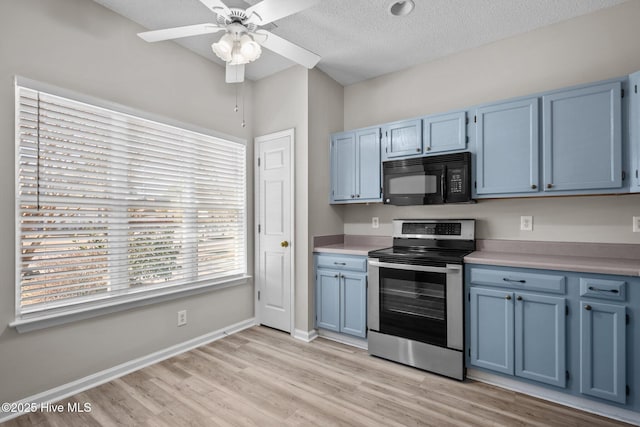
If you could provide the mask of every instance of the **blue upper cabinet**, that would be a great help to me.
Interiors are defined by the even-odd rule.
[[[475,113],[476,129],[476,191],[478,195],[491,194],[503,194],[537,192],[539,185],[539,123],[538,98],[530,98],[524,100],[494,104],[478,108]]]
[[[630,162],[629,160],[631,175],[631,192],[640,192],[640,91],[640,71],[629,76],[629,111],[628,118],[629,144]]]
[[[424,117],[422,120],[423,130],[423,146],[424,154],[428,154],[435,153],[458,150],[465,150],[467,145],[466,124],[466,111]]]
[[[356,199],[370,201],[381,200],[381,165],[380,142],[380,128],[371,128],[356,132],[356,169],[357,173],[356,194]]]
[[[622,145],[621,82],[613,82],[576,89],[557,92],[542,97],[543,112],[544,192],[573,190],[594,190],[622,188]]]
[[[398,157],[421,156],[423,151],[422,148],[422,124],[420,119],[402,121],[386,124],[383,129],[384,146],[383,153],[383,160],[392,159]]]
[[[356,145],[355,132],[346,132],[333,135],[331,142],[331,201],[342,201],[351,200],[355,197],[356,174]]]
[[[347,203],[381,201],[381,169],[380,146],[380,128],[375,127],[355,131],[333,134],[331,140],[331,180],[330,199],[331,203]]]

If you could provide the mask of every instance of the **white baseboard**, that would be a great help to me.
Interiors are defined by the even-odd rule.
[[[352,346],[366,350],[368,350],[368,343],[367,339],[360,338],[335,332],[322,329],[318,329],[318,333],[320,337],[328,339],[344,344]]]
[[[317,331],[316,330],[306,331],[295,329],[292,335],[293,337],[294,338],[308,343],[312,341],[318,337]]]
[[[28,397],[17,402],[18,407],[34,403],[38,405],[45,403],[53,403],[95,387],[135,371],[206,344],[256,325],[256,318],[251,318],[243,321],[167,348],[96,373],[35,395]],[[0,412],[0,423],[10,420],[25,413],[6,413]]]
[[[536,397],[538,398],[610,418],[640,426],[640,414],[629,410],[616,407],[584,398],[537,386],[527,383],[478,370],[471,368],[467,368],[467,378],[498,386],[507,389]]]

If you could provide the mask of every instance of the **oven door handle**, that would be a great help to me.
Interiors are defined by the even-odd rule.
[[[382,268],[398,269],[402,270],[417,271],[426,272],[445,273],[449,271],[456,272],[460,272],[463,266],[452,264],[454,265],[447,264],[447,267],[434,267],[418,265],[399,264],[382,262],[370,260],[367,262],[372,266]]]

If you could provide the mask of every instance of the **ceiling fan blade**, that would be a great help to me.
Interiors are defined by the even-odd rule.
[[[203,23],[205,24],[200,24],[164,29],[138,33],[139,37],[148,42],[154,42],[174,39],[218,32],[226,29],[215,24],[209,23]]]
[[[261,37],[256,37],[255,40],[264,47],[282,56],[310,69],[314,67],[320,60],[320,56],[294,44],[266,30],[258,30],[254,33]]]
[[[226,83],[239,83],[244,81],[244,76],[245,66],[244,64],[234,65],[227,63],[226,68],[226,74],[225,79]]]
[[[247,16],[249,16],[248,21],[257,25],[264,25],[271,22],[299,12],[313,6],[321,0],[264,0],[246,9]]]
[[[230,15],[230,11],[228,7],[220,0],[200,0],[200,2],[204,4],[207,8],[211,10],[215,13],[224,17],[228,17]]]

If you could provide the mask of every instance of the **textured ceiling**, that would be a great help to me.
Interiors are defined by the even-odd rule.
[[[321,56],[321,62],[316,66],[342,84],[347,85],[403,69],[448,55],[622,3],[627,0],[415,0],[415,10],[409,16],[395,17],[387,11],[394,0],[321,0],[316,6],[294,15],[284,18],[265,28]],[[149,29],[158,29],[198,23],[215,22],[215,15],[197,0],[93,0]],[[292,62],[264,49],[263,54],[257,61],[246,66],[246,77],[257,80],[289,67]],[[221,37],[219,33],[176,40],[179,44],[219,64],[224,65],[211,51],[211,44]],[[246,8],[258,0],[226,0],[228,7]]]

